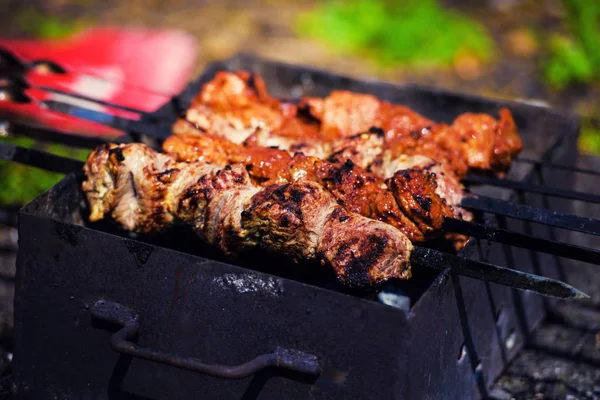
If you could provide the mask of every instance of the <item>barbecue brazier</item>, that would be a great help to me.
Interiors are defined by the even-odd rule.
[[[72,174],[21,210],[19,218],[19,247],[15,300],[15,342],[14,375],[19,398],[136,399],[194,398],[208,399],[253,398],[295,399],[299,398],[455,399],[480,398],[521,346],[526,335],[543,319],[545,299],[537,295],[450,274],[448,270],[436,274],[416,269],[413,279],[388,286],[385,296],[361,298],[325,285],[322,281],[288,274],[289,267],[266,258],[253,261],[262,272],[221,261],[198,245],[194,236],[176,232],[157,238],[131,237],[104,224],[88,225],[85,201],[79,188],[81,176]],[[371,93],[392,102],[404,104],[433,119],[447,122],[463,111],[495,113],[502,105],[511,108],[524,142],[523,156],[570,165],[574,162],[577,122],[544,108],[518,103],[507,103],[414,86],[398,86],[372,81],[361,81],[313,69],[283,64],[241,55],[213,65],[178,98],[183,106],[218,69],[249,69],[263,76],[272,95],[294,99],[304,95],[323,96],[335,88]],[[555,278],[560,274],[554,258],[473,239],[461,253],[469,257]],[[515,162],[509,177],[527,181],[548,178],[545,171],[538,175],[530,164]],[[192,370],[190,357],[208,364],[241,365],[263,354],[276,354],[235,370],[204,365]],[[510,229],[524,232],[534,228],[537,236],[549,236],[549,229],[508,221]],[[473,192],[504,198],[517,197],[506,190],[479,188]],[[552,182],[573,182],[568,171],[552,171]],[[170,104],[155,113],[163,118],[176,118]],[[524,200],[532,204],[543,200],[529,195]],[[484,215],[487,224],[505,223]],[[253,365],[257,371],[245,378],[238,376],[251,371]],[[554,202],[552,208],[563,207],[566,203]]]

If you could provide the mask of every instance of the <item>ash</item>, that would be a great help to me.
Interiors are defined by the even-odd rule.
[[[263,278],[251,273],[242,273],[238,274],[227,274],[213,279],[213,283],[226,290],[233,290],[239,293],[260,293],[272,297],[278,297],[283,291],[283,286],[281,280],[269,277]]]

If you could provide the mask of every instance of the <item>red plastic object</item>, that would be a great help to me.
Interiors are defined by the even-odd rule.
[[[76,93],[147,112],[155,111],[183,89],[189,80],[194,67],[197,52],[196,41],[186,33],[170,30],[149,30],[102,27],[88,30],[67,39],[57,40],[0,40],[0,46],[9,50],[25,62],[36,60],[51,60],[67,70],[67,74],[58,74],[38,69],[29,70],[25,77],[30,85],[50,87],[71,93]],[[123,133],[99,124],[47,110],[35,103],[21,104],[0,100],[0,113],[10,118],[29,119],[58,130],[87,135],[115,136]],[[135,114],[121,111],[61,95],[29,88],[25,93],[36,100],[54,100],[78,105],[82,107],[134,119],[140,117]]]

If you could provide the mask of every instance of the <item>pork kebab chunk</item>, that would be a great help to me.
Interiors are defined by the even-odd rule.
[[[465,188],[452,172],[448,172],[444,165],[430,158],[423,156],[410,156],[402,155],[396,158],[392,157],[392,152],[386,151],[383,155],[384,162],[372,164],[369,169],[373,174],[384,179],[390,184],[391,180],[395,180],[400,181],[389,185],[401,188],[409,188],[415,185],[413,184],[403,171],[413,171],[413,175],[418,172],[422,175],[427,175],[426,181],[435,181],[435,193],[443,199],[447,204],[452,206],[452,211],[455,217],[469,221],[473,220],[473,215],[468,211],[459,206],[465,195]]]
[[[435,174],[423,168],[403,169],[403,174],[396,177],[389,176],[388,181],[356,165],[349,158],[343,163],[332,162],[298,153],[293,156],[282,150],[248,145],[235,145],[225,139],[206,134],[201,136],[187,136],[179,135],[168,137],[163,146],[164,151],[183,161],[208,160],[218,163],[224,152],[227,162],[243,163],[254,181],[260,184],[295,182],[301,180],[309,180],[319,183],[333,195],[339,204],[349,211],[390,224],[400,230],[414,242],[421,242],[441,235],[442,225],[446,216],[452,217],[458,214],[455,209],[461,201],[456,197],[441,196],[439,192]],[[413,181],[400,183],[403,176],[413,177]],[[424,206],[416,208],[414,199],[420,200]],[[456,246],[461,247],[463,238]],[[407,195],[411,200],[405,202]],[[195,155],[193,149],[199,149]],[[448,203],[449,199],[457,203]]]
[[[253,182],[242,164],[235,164],[222,167],[202,162],[177,162],[169,156],[155,152],[143,144],[110,145],[99,146],[91,153],[84,167],[85,177],[82,187],[92,211],[89,220],[96,221],[109,216],[128,230],[147,233],[160,231],[174,224],[185,224],[192,227],[203,241],[220,249],[227,257],[234,258],[251,249],[257,248],[284,256],[293,261],[312,260],[332,270],[342,284],[355,288],[376,285],[391,278],[410,279],[410,254],[413,248],[410,240],[397,229],[387,224],[350,212],[339,206],[331,194],[316,182],[301,180],[293,183],[275,184],[262,187]]]
[[[229,72],[221,71],[215,75],[214,79],[205,84],[192,102],[185,114],[185,118],[178,119],[173,128],[174,134],[197,134],[201,132],[218,132],[237,144],[241,143],[258,130],[262,130],[282,136],[291,135],[296,138],[304,138],[317,137],[319,133],[318,126],[315,122],[309,120],[304,121],[296,106],[287,102],[281,102],[268,94],[263,80],[254,74],[246,71]]]
[[[463,143],[469,167],[474,170],[487,171],[495,171],[500,175],[504,175],[508,170],[512,161],[520,152],[522,148],[522,142],[517,132],[517,128],[513,118],[508,109],[504,108],[499,111],[500,119],[496,120],[487,114],[480,114],[466,113],[459,116],[452,125],[453,132]]]

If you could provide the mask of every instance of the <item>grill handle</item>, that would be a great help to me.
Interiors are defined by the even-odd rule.
[[[318,375],[320,370],[316,356],[291,349],[277,347],[273,353],[261,355],[243,364],[235,366],[227,366],[215,364],[206,364],[196,358],[186,358],[173,354],[160,352],[140,347],[130,340],[138,334],[139,328],[139,316],[131,309],[120,304],[99,299],[93,306],[91,312],[92,316],[100,320],[122,326],[120,330],[111,336],[109,342],[112,348],[119,353],[204,374],[215,377],[226,379],[242,379],[254,374],[268,367],[276,367],[311,375]]]

